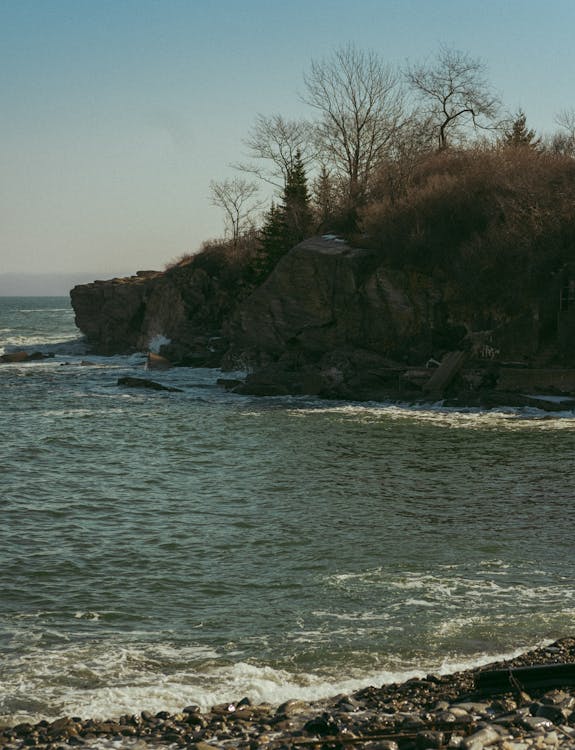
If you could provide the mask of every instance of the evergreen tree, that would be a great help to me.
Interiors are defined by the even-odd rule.
[[[279,206],[272,202],[269,210],[265,216],[263,225],[260,231],[260,248],[254,259],[253,268],[254,282],[259,283],[265,279],[285,252],[289,249],[287,241],[287,231],[283,206]]]
[[[286,241],[293,246],[303,240],[309,233],[311,225],[311,219],[310,198],[307,185],[307,179],[300,151],[298,150],[295,155],[292,166],[288,172],[283,197],[283,207],[286,229]]]
[[[253,262],[254,278],[256,283],[261,282],[273,269],[281,257],[295,245],[302,241],[309,234],[312,222],[307,180],[300,152],[298,151],[295,156],[291,169],[287,173],[281,204],[277,205],[273,203],[265,217],[260,233],[260,250]]]
[[[334,181],[325,165],[322,165],[321,171],[314,183],[314,203],[316,210],[316,214],[320,227],[324,229],[332,218],[334,214],[336,201],[335,196]]]
[[[526,122],[526,114],[521,110],[519,110],[510,128],[506,130],[502,141],[504,146],[519,147],[527,147],[534,149],[538,147],[540,143],[541,138],[536,138],[536,131],[528,128]]]

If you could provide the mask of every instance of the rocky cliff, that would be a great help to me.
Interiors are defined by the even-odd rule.
[[[83,332],[92,351],[105,355],[162,348],[165,354],[179,364],[217,366],[227,345],[222,336],[222,328],[235,307],[234,295],[230,295],[217,276],[196,265],[191,263],[174,267],[164,272],[142,271],[131,277],[80,285],[71,290],[71,300],[75,313],[76,326]]]
[[[431,330],[437,294],[423,277],[376,269],[372,252],[351,247],[336,237],[316,237],[305,241],[284,256],[268,279],[248,295],[223,286],[217,274],[211,274],[193,262],[162,272],[139,272],[133,277],[100,281],[75,287],[70,293],[77,323],[94,351],[105,354],[147,349],[155,342],[164,341],[164,352],[179,362],[196,354],[207,341],[223,340],[217,348],[221,353],[225,349],[227,362],[236,359],[249,365],[260,366],[293,354],[301,360],[314,361],[333,350],[359,348],[387,356],[429,355],[431,348]]]
[[[316,237],[305,241],[296,247],[281,260],[270,277],[243,302],[231,322],[230,337],[234,349],[242,352],[257,364],[297,352],[302,359],[314,360],[333,350],[350,347],[367,349],[388,356],[408,352],[414,347],[427,347],[432,313],[428,289],[423,285],[417,288],[416,279],[403,274],[392,275],[374,267],[374,256],[368,251],[350,247],[340,239]]]
[[[431,379],[430,367],[436,366],[451,351],[465,352],[465,357],[457,357],[457,369],[440,378],[442,392],[455,379],[464,390],[477,390],[494,384],[497,361],[508,359],[519,365],[541,364],[541,355],[556,355],[554,346],[541,338],[541,330],[548,330],[555,311],[534,301],[532,312],[496,321],[494,328],[485,330],[486,310],[453,304],[453,290],[446,289],[439,279],[408,269],[392,269],[379,262],[372,251],[351,247],[335,236],[308,238],[285,255],[265,282],[253,290],[239,278],[222,275],[222,266],[211,265],[200,255],[163,273],[140,272],[134,277],[78,286],[71,293],[77,324],[95,351],[106,354],[154,348],[177,364],[248,369],[251,373],[239,389],[249,393],[317,393],[327,396],[349,398],[376,398],[420,392]],[[459,373],[465,359],[467,373]],[[465,317],[456,310],[467,309]]]
[[[238,306],[226,328],[230,346],[224,361],[244,363],[253,371],[241,391],[249,393],[319,393],[327,396],[362,397],[381,395],[391,382],[395,386],[402,363],[429,358],[433,348],[431,333],[437,295],[428,281],[416,275],[386,272],[376,266],[374,254],[366,250],[351,247],[337,237],[312,237],[294,248],[282,258],[269,278]]]
[[[139,272],[136,276],[95,282],[74,287],[70,292],[72,305],[74,309],[76,325],[82,332],[93,351],[106,355],[132,351],[138,349],[142,333],[142,325],[146,310],[146,300],[153,282],[160,275],[154,272]]]

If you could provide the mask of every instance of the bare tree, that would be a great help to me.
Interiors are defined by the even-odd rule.
[[[556,153],[564,154],[570,156],[575,157],[575,110],[564,110],[556,116],[555,121],[561,128],[561,131],[554,134],[551,140],[551,149]]]
[[[231,180],[215,181],[210,182],[211,203],[224,211],[226,230],[230,233],[233,245],[237,248],[240,237],[252,227],[252,215],[263,206],[263,201],[257,200],[258,186],[254,183],[237,177]]]
[[[393,141],[392,147],[388,157],[376,171],[371,196],[377,199],[386,199],[392,204],[404,196],[410,184],[417,167],[421,162],[424,156],[435,151],[431,123],[428,117],[416,110],[409,115]]]
[[[280,115],[265,116],[258,113],[254,124],[244,142],[248,149],[251,157],[258,161],[247,163],[238,163],[232,166],[242,171],[250,173],[279,189],[283,189],[287,183],[288,177],[293,169],[296,156],[299,152],[303,164],[306,169],[316,156],[313,141],[313,126],[304,120],[286,120]]]
[[[431,121],[439,149],[445,149],[456,140],[465,136],[465,131],[470,126],[475,129],[489,129],[494,127],[499,107],[499,100],[491,91],[485,77],[485,66],[482,61],[462,52],[442,47],[432,65],[424,64],[409,67],[406,73],[406,79],[421,101],[423,107]]]
[[[556,123],[566,130],[571,137],[575,138],[575,109],[569,110],[563,110],[557,115],[555,119]]]
[[[354,209],[362,202],[375,166],[383,159],[402,121],[403,115],[403,98],[398,75],[375,54],[361,51],[351,44],[335,51],[331,57],[320,61],[312,61],[309,73],[304,76],[305,92],[304,101],[319,112],[320,119],[316,126],[318,143],[323,159],[332,165],[335,172],[346,178],[349,205]]]

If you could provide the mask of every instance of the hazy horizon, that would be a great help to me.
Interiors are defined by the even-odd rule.
[[[69,296],[69,292],[75,285],[89,283],[98,279],[108,279],[117,276],[127,276],[135,274],[135,270],[126,273],[108,274],[101,274],[90,272],[50,273],[0,273],[0,297],[37,296]]]

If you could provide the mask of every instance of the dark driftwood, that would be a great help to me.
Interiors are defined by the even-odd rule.
[[[481,692],[486,693],[505,692],[510,690],[536,688],[556,688],[575,685],[575,663],[562,664],[539,665],[500,670],[489,670],[478,672],[475,677],[475,687]]]

